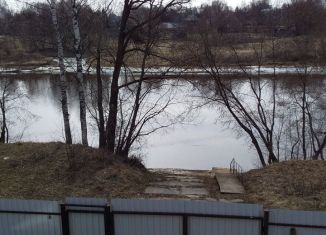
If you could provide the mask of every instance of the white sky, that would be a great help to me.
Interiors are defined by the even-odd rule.
[[[224,2],[228,5],[234,8],[238,6],[246,5],[248,3],[252,1],[250,0],[225,0],[222,2]],[[199,6],[204,3],[206,3],[210,4],[213,0],[192,0],[192,1],[191,5],[195,6]]]
[[[20,9],[23,5],[24,7],[24,2],[32,3],[35,2],[43,2],[46,0],[5,0],[12,9]],[[247,4],[253,0],[224,0],[225,3],[230,6],[234,8],[237,6],[242,6]],[[210,4],[213,0],[192,0],[191,5],[192,6],[199,6],[204,3],[206,3]],[[277,3],[284,2],[286,1],[278,0],[271,0],[272,3],[277,5]],[[93,1],[95,0],[91,0],[89,1]]]

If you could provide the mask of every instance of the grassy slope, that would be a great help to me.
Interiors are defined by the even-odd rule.
[[[289,161],[271,165],[271,166],[261,169],[249,171],[244,177],[244,182],[247,192],[246,201],[258,203],[263,203],[266,207],[277,208],[303,209],[306,210],[326,210],[326,162],[320,161]]]
[[[80,146],[73,146],[68,149],[64,144],[58,143],[29,143],[17,144],[0,145],[0,197],[12,198],[49,199],[61,199],[68,196],[104,197],[108,198],[113,196],[118,197],[136,196],[143,191],[149,180],[151,175],[147,172],[131,166],[127,164],[106,158],[100,151],[92,148]]]
[[[121,162],[107,158],[97,149],[76,145],[69,148],[61,143],[18,143],[5,145],[0,144],[0,197],[9,198],[40,199],[62,199],[68,196],[103,197],[134,197],[141,196],[146,186],[156,176],[148,172]],[[244,182],[247,193],[242,198],[248,202],[264,204],[268,208],[282,208],[316,210],[326,210],[326,162],[318,161],[289,161],[271,165],[265,168],[249,171],[244,176]],[[218,198],[219,194],[213,196]]]

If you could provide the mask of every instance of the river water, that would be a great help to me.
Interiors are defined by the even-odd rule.
[[[148,136],[144,137],[143,141],[139,144],[139,148],[134,150],[136,154],[141,154],[147,167],[156,168],[209,169],[213,167],[228,167],[233,157],[240,163],[244,169],[250,169],[258,166],[257,156],[254,150],[251,148],[246,139],[238,137],[237,134],[220,120],[219,110],[213,106],[205,106],[191,111],[186,119],[183,123],[178,123],[169,128],[160,130]],[[63,123],[60,105],[60,96],[59,89],[57,85],[57,78],[50,75],[16,75],[9,78],[14,79],[16,86],[23,90],[28,97],[16,107],[11,115],[10,125],[11,141],[29,141],[38,142],[63,141]],[[168,110],[172,113],[181,113],[192,108],[194,104],[201,103],[200,99],[190,84],[182,82],[173,88],[177,102]],[[77,87],[73,79],[69,79],[68,93],[71,123],[74,142],[80,142],[79,117],[79,109]],[[89,144],[96,147],[98,140],[96,127],[90,116],[87,117],[90,121],[89,128]],[[95,79],[91,77],[88,81],[88,86],[95,86]],[[290,85],[285,89],[292,89]],[[289,85],[284,84],[285,87]]]

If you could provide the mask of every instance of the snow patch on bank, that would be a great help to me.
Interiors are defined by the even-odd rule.
[[[273,68],[275,67],[268,67],[249,66],[241,68],[224,67],[220,69],[219,73],[223,75],[242,74],[256,75],[259,74],[264,75],[283,74],[306,74],[325,75],[326,73],[325,68],[319,67],[306,67],[308,68],[291,66]],[[145,70],[145,75],[160,76],[164,75],[171,76],[180,76],[193,75],[203,76],[211,74],[209,68],[205,69],[199,68],[190,68],[167,67],[161,66],[163,67],[149,68]],[[52,74],[57,75],[61,72],[59,66],[42,66],[34,69],[30,69],[6,68],[0,68],[0,75],[32,74]],[[75,73],[77,65],[75,58],[65,58],[64,62],[66,67],[66,72],[71,73]],[[128,75],[139,76],[141,73],[141,68],[129,67],[121,70],[121,75]],[[96,68],[90,66],[85,59],[82,62],[84,71],[82,73],[87,74],[96,75]],[[114,69],[114,67],[102,67],[102,74],[112,76]],[[52,60],[58,64],[58,59]]]

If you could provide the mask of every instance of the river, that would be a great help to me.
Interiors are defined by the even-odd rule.
[[[163,129],[143,138],[134,152],[141,155],[147,167],[154,168],[209,169],[213,167],[228,167],[233,157],[246,170],[257,167],[259,165],[256,153],[245,138],[240,137],[222,121],[220,120],[219,109],[213,106],[205,106],[191,111],[183,123],[177,123],[171,127]],[[36,74],[21,75],[9,76],[15,83],[18,88],[24,92],[27,96],[14,110],[11,114],[10,127],[11,142],[20,141],[47,142],[52,141],[63,141],[63,122],[60,107],[60,95],[56,76]],[[186,82],[179,82],[177,86],[173,86],[175,100],[179,100],[169,109],[171,113],[181,113],[192,108],[194,104],[201,102],[192,86]],[[68,92],[71,123],[74,142],[80,142],[79,119],[79,109],[77,87],[72,77],[68,85]],[[96,147],[98,142],[97,130],[89,114],[89,144]],[[96,79],[90,77],[87,82],[88,87],[95,86]],[[282,85],[284,90],[291,90],[291,84],[285,81]],[[321,80],[321,84],[325,84],[325,80]]]

